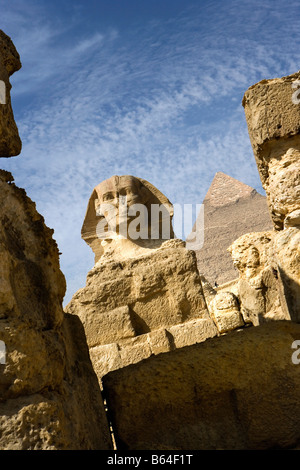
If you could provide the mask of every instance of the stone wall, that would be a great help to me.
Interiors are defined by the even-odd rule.
[[[266,450],[300,448],[300,404],[298,399],[300,383],[299,365],[293,364],[291,358],[293,351],[291,346],[295,338],[300,338],[300,325],[290,322],[278,321],[251,328],[246,328],[239,331],[167,353],[161,354],[122,369],[111,372],[103,378],[104,393],[107,399],[117,444],[119,450],[253,450]]]

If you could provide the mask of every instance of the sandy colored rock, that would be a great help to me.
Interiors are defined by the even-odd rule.
[[[300,102],[299,98],[300,78],[300,71],[294,74],[280,78],[263,80],[253,85],[245,92],[242,103],[245,111],[246,118],[250,140],[253,148],[259,171],[264,182],[267,177],[267,172],[262,158],[269,143],[277,140],[277,145],[283,139],[298,135],[300,130],[299,124],[300,120]]]
[[[274,255],[282,285],[280,293],[281,297],[285,303],[285,305],[291,319],[298,322],[300,321],[300,231],[298,227],[291,227],[279,232],[274,235]]]
[[[145,333],[163,327],[167,327],[196,317],[200,317],[207,314],[206,304],[202,291],[201,281],[197,270],[195,257],[192,251],[186,250],[184,242],[177,240],[167,241],[158,249],[148,251],[138,257],[125,259],[117,262],[114,257],[110,258],[103,257],[88,273],[86,285],[75,294],[66,308],[66,312],[78,315],[84,326],[102,312],[101,329],[105,328],[109,329],[109,325],[113,325],[113,310],[123,308],[123,316],[129,319],[128,312],[130,312],[131,324],[128,328],[133,328],[136,335]],[[98,344],[103,344],[103,339],[99,336]],[[92,345],[88,337],[88,345]]]
[[[86,286],[77,292],[66,307],[64,311],[79,317],[84,327],[92,361],[100,379],[104,372],[129,364],[174,347],[180,347],[190,343],[189,337],[199,341],[218,334],[216,327],[208,313],[194,252],[186,249],[183,241],[175,239],[166,241],[158,249],[146,250],[138,256],[116,261],[115,256],[103,255],[88,274]],[[108,347],[111,351],[110,358],[101,360],[102,353],[107,358]],[[191,321],[197,320],[196,324]],[[203,332],[198,331],[202,328]]]
[[[219,286],[238,278],[238,272],[233,265],[231,257],[227,249],[235,240],[244,234],[248,232],[269,230],[273,227],[268,208],[266,197],[258,193],[255,189],[219,171],[215,176],[207,193],[203,201],[204,209],[204,239],[203,246],[199,247],[187,241],[187,248],[195,250],[197,258],[198,270],[209,282],[214,287],[216,282]],[[198,228],[196,223],[192,230],[203,230],[200,219]],[[192,237],[193,231],[188,237]]]
[[[107,399],[117,443],[119,450],[240,450],[264,450],[298,448],[300,443],[299,365],[293,363],[291,359],[295,350],[291,348],[295,338],[300,338],[300,325],[289,321],[279,321],[241,330],[194,345],[154,356],[131,366],[111,372],[103,378],[104,393]]]
[[[211,316],[215,323],[220,333],[224,333],[235,329],[244,326],[244,322],[241,314],[238,300],[235,295],[231,292],[225,292],[216,293],[214,298],[211,302],[208,308]]]
[[[137,363],[150,357],[150,356],[171,351],[175,349],[202,342],[219,335],[218,329],[213,321],[209,318],[198,318],[166,328],[157,329],[148,333],[114,343],[91,347],[89,351],[93,366],[99,380],[99,384],[102,386],[102,377],[111,371]]]
[[[264,80],[254,85],[247,90],[244,96],[243,101],[250,139],[262,183],[266,191],[269,206],[275,229],[279,230],[283,228],[285,218],[292,212],[299,209],[300,183],[299,177],[300,135],[300,99],[298,99],[300,83],[300,72],[292,75],[278,79]]]
[[[4,32],[0,30],[0,157],[9,157],[17,155],[21,152],[21,146],[22,146],[17,127],[15,122],[12,108],[10,95],[11,85],[9,79],[10,76],[21,68],[21,64],[19,55],[12,41]]]
[[[300,321],[299,307],[300,287],[299,239],[300,221],[300,131],[299,123],[300,115],[300,72],[279,79],[265,80],[254,85],[246,92],[243,100],[250,138],[262,182],[266,191],[270,213],[276,233],[273,238],[273,254],[271,262],[277,271],[279,280],[278,291],[281,298],[282,307],[286,308],[290,318],[295,321]]]
[[[62,307],[62,303],[65,292],[65,280],[59,266],[58,248],[52,237],[53,233],[44,223],[44,219],[36,210],[35,205],[26,195],[25,191],[15,186],[12,176],[8,172],[0,171],[0,201],[1,205],[0,254],[0,340],[4,342],[6,351],[5,363],[0,365],[0,449],[28,450],[39,449],[111,449],[111,439],[97,378],[91,364],[82,324],[78,318],[64,313]]]
[[[273,239],[276,232],[271,231],[267,232],[262,232],[245,234],[234,242],[228,249],[232,256],[233,262],[239,271],[238,292],[241,313],[245,322],[256,325],[268,320],[277,320],[290,319],[290,316],[286,308],[284,296],[280,293],[281,288],[280,275],[277,264],[274,257],[274,250]]]

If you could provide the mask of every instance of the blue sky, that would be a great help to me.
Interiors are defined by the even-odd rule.
[[[61,268],[66,277],[68,287],[65,302],[85,283],[86,275],[93,265],[93,253],[81,239],[80,232],[88,200],[94,186],[114,174],[130,174],[146,179],[159,188],[175,204],[201,204],[215,173],[221,171],[257,189],[262,190],[249,139],[241,100],[248,87],[263,79],[284,76],[300,70],[299,47],[300,16],[298,0],[279,1],[275,0],[225,0],[221,1],[181,0],[52,0],[0,0],[1,17],[0,28],[12,38],[20,54],[23,68],[11,78],[13,108],[23,145],[21,156],[1,160],[1,168],[12,172],[17,184],[24,188],[52,229],[61,253]]]

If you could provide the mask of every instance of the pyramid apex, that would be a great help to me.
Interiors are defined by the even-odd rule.
[[[204,202],[208,202],[212,205],[216,207],[233,203],[237,202],[239,199],[253,196],[256,192],[256,190],[248,185],[220,171],[215,174],[215,175],[207,193],[205,197]]]

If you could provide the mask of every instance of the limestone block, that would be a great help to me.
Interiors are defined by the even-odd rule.
[[[249,134],[251,142],[258,153],[265,143],[275,139],[277,140],[283,138],[298,134],[300,130],[299,124],[300,120],[300,110],[299,101],[296,95],[300,95],[297,91],[300,87],[300,71],[289,76],[262,81],[250,87],[245,93],[243,99],[243,104],[245,111]]]
[[[238,301],[236,297],[232,292],[218,292],[211,302],[209,308],[210,314],[216,325],[220,333],[224,333],[235,329],[244,326],[244,322],[241,313],[240,313]]]
[[[83,314],[83,324],[87,338],[88,346],[91,347],[102,344],[107,344],[116,342],[120,339],[130,337],[134,337],[136,334],[133,327],[128,306],[124,306],[108,311],[100,312],[96,310],[94,311],[93,315],[85,316]]]
[[[172,341],[175,347],[175,348],[179,348],[198,343],[205,341],[206,339],[214,337],[218,335],[217,329],[214,323],[211,318],[199,318],[201,319],[196,319],[177,325],[170,327],[169,331],[172,336]]]
[[[17,127],[15,122],[12,108],[10,95],[11,85],[9,79],[10,76],[21,68],[21,64],[19,55],[12,41],[4,32],[0,30],[0,82],[1,86],[0,97],[0,157],[9,157],[17,155],[21,152],[21,146],[22,146]]]
[[[154,336],[150,342],[149,335],[145,334],[134,338],[129,338],[121,343],[113,343],[90,347],[89,351],[94,370],[97,375],[99,383],[101,387],[101,378],[109,372],[132,364],[149,357],[153,354],[157,354],[166,348],[165,342],[161,335],[156,335],[156,343],[153,344]],[[152,337],[153,333],[150,334]]]
[[[108,344],[91,347],[89,350],[94,369],[97,375],[100,386],[102,386],[102,377],[111,371],[134,364],[151,356],[167,352],[174,349],[201,342],[218,335],[218,331],[214,323],[211,318],[198,318],[184,323],[173,326],[167,329],[163,328],[157,329],[145,334],[139,335],[135,337],[122,339],[117,343]]]
[[[151,352],[151,353],[156,354],[169,351],[173,348],[173,340],[172,336],[169,331],[163,328],[160,329],[156,330],[155,330],[147,334],[147,336]]]
[[[111,371],[122,367],[123,365],[118,344],[117,343],[113,343],[92,347],[90,347],[89,352],[93,366],[99,382],[101,385],[101,378],[106,374]]]
[[[245,93],[243,101],[249,134],[261,180],[267,194],[268,203],[275,229],[280,231],[284,226],[284,220],[292,212],[300,209],[299,203],[300,187],[300,165],[299,161],[300,151],[300,90],[300,72],[292,75],[278,79],[264,80],[250,87]]]
[[[122,347],[122,345],[119,345],[120,349],[120,355],[122,363],[122,367],[128,366],[128,365],[136,363],[151,356],[152,352],[150,345],[148,341],[147,335],[142,335],[138,337],[130,340],[130,345],[127,343],[125,347]]]
[[[299,365],[292,362],[292,355],[295,351],[292,347],[295,338],[300,338],[300,325],[289,321],[277,321],[251,328],[245,328],[203,342],[150,357],[133,365],[109,373],[103,379],[103,388],[110,412],[115,437],[119,451],[142,450],[254,450],[299,449],[300,441],[299,421],[300,417],[299,389],[300,383]]]

